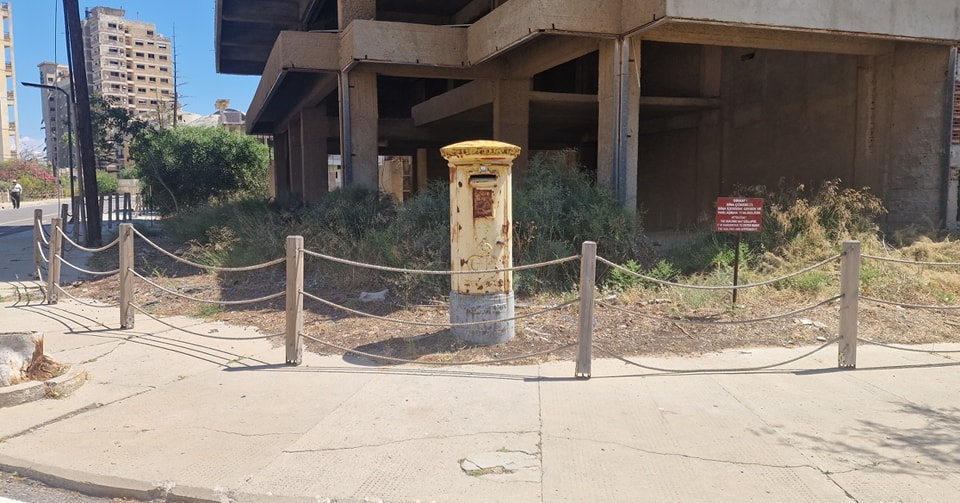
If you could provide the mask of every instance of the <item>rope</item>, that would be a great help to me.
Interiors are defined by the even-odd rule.
[[[565,303],[539,311],[509,318],[487,321],[460,323],[438,323],[409,321],[375,315],[352,309],[326,300],[303,291],[299,291],[305,297],[314,300],[330,307],[348,312],[363,317],[400,324],[430,327],[463,327],[485,325],[502,322],[511,321],[537,316],[553,310],[558,310],[573,304],[579,302],[579,298]]]
[[[668,369],[641,364],[607,350],[596,344],[592,345],[597,349],[627,364],[639,367],[648,370],[660,372],[682,374],[707,373],[730,372],[745,372],[765,370],[782,366],[795,362],[812,355],[841,339],[838,337],[829,341],[809,352],[794,358],[784,361],[767,365],[753,367],[731,368],[693,369]]]
[[[597,261],[605,264],[618,270],[646,281],[661,285],[687,288],[701,290],[721,290],[744,289],[768,285],[792,278],[813,270],[840,258],[843,254],[838,254],[820,262],[785,276],[757,283],[725,286],[688,285],[661,280],[640,274],[627,269],[608,260],[598,256]]]
[[[944,266],[960,266],[960,262],[940,262],[918,261],[877,256],[865,254],[862,254],[861,257],[887,262],[910,264],[911,265],[921,265]]]
[[[119,303],[113,304],[94,304],[84,301],[79,298],[72,295],[64,289],[58,284],[55,284],[55,288],[60,292],[67,296],[72,300],[82,305],[95,308],[110,308],[119,307]]]
[[[599,305],[629,314],[655,320],[698,325],[731,325],[757,323],[770,321],[791,316],[818,308],[842,298],[843,296],[839,295],[815,304],[784,313],[771,315],[766,317],[742,320],[718,321],[701,321],[684,318],[659,317],[613,305],[605,303],[601,301],[596,301]]]
[[[305,338],[335,349],[342,352],[377,360],[393,363],[414,364],[419,364],[437,366],[455,366],[484,365],[508,362],[532,358],[560,351],[578,345],[575,343],[570,343],[553,348],[538,352],[503,358],[487,360],[472,361],[440,362],[413,360],[382,356],[343,347],[319,339],[305,334],[300,335]]]
[[[225,267],[213,266],[201,264],[184,259],[162,248],[150,240],[134,227],[134,233],[158,251],[176,261],[195,267],[206,270],[220,272],[245,272],[252,271],[268,267],[285,262],[286,258],[281,258],[260,264],[250,266],[238,267]]]
[[[923,305],[907,304],[893,302],[861,295],[860,299],[877,303],[882,304],[890,305],[898,307],[919,309],[942,310],[955,310],[960,309],[960,306]]]
[[[285,295],[285,292],[280,292],[262,297],[246,300],[233,300],[235,301],[203,299],[185,295],[162,286],[146,278],[132,269],[127,269],[134,275],[153,287],[175,296],[197,302],[221,305],[240,305],[256,303],[274,299]]]
[[[359,267],[388,272],[407,273],[414,274],[437,275],[477,274],[498,273],[525,270],[560,264],[581,259],[579,255],[533,264],[500,269],[457,271],[449,271],[406,269],[381,266],[352,261],[345,259],[334,257],[303,249],[303,254],[334,262]]]
[[[120,273],[119,268],[109,271],[92,271],[80,268],[72,264],[66,260],[58,254],[59,255],[55,255],[62,263],[80,272],[92,275],[99,276],[108,276]]]
[[[43,244],[45,246],[49,247],[50,243],[45,230],[42,223],[40,223],[37,227],[39,228],[40,232],[40,237]]]
[[[43,246],[39,243],[41,242],[36,242],[36,246],[38,250],[42,260],[45,264],[50,262],[49,260],[44,253],[44,251]]]
[[[960,350],[948,350],[944,351],[909,348],[901,347],[862,338],[858,338],[858,340],[865,343],[900,351],[923,353],[934,353],[953,354],[960,353]]]
[[[283,334],[283,333],[246,337],[229,337],[217,336],[195,332],[174,325],[166,322],[159,318],[149,313],[138,306],[131,303],[130,306],[137,311],[154,320],[166,326],[182,332],[197,336],[211,339],[226,340],[258,340],[272,338]]]
[[[67,243],[71,244],[79,250],[87,252],[96,253],[100,252],[105,251],[110,248],[119,243],[119,237],[115,239],[108,244],[98,248],[87,248],[82,246],[70,239],[68,235],[60,230],[61,234],[63,238]]]

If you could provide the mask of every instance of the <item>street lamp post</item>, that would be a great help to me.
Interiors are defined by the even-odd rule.
[[[72,119],[72,96],[67,91],[60,87],[52,85],[22,82],[20,83],[25,86],[58,91],[63,93],[67,100],[68,147],[69,157],[70,189],[72,215],[75,222],[74,227],[75,231],[79,229],[79,224],[76,220],[76,208],[74,188],[74,160],[72,130],[73,126]]]

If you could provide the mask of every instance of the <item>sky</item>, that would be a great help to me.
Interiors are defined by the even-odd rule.
[[[157,33],[172,39],[177,63],[178,88],[185,111],[206,115],[215,112],[214,104],[217,99],[230,99],[230,107],[246,112],[259,80],[259,76],[240,76],[216,74],[214,30],[215,0],[106,0],[94,1],[80,0],[80,17],[84,17],[86,9],[99,6],[124,9],[127,19],[156,23]],[[40,89],[21,86],[21,82],[39,82],[39,63],[50,61],[67,64],[62,0],[3,0],[9,3],[12,11],[14,53],[19,132],[22,147],[42,148],[44,134],[42,122]]]

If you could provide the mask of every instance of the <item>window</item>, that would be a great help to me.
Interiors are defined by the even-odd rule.
[[[149,30],[146,32],[147,36],[152,36],[154,35],[154,31],[150,30]]]
[[[166,72],[168,71],[168,67],[161,67],[159,68],[161,72]]]
[[[136,67],[138,69],[145,69],[145,65],[141,64],[137,64]]]
[[[137,57],[142,58],[144,57],[144,53],[142,52],[136,52],[135,55]]]
[[[167,78],[161,78],[160,81],[160,83],[165,83],[163,84],[169,83],[169,79]]]
[[[158,48],[161,49],[166,49],[168,45],[160,43],[162,44],[158,44]]]
[[[147,91],[147,89],[146,88],[138,87],[137,90],[137,92],[142,93],[146,93]]]
[[[118,27],[116,23],[109,23],[107,24],[108,28],[116,28]]]
[[[145,42],[137,40],[139,41],[135,41],[135,45],[138,46],[144,46],[144,43]]]
[[[119,72],[110,72],[110,76],[115,77],[119,77]]]
[[[108,40],[113,41],[118,41],[118,37],[114,35],[110,35],[109,37],[108,35]]]
[[[156,77],[150,77],[149,80],[151,82],[155,82],[157,81]]]
[[[146,79],[146,77],[144,76],[137,76],[137,80],[140,81],[145,81]]]
[[[155,54],[151,53],[147,55],[148,59],[155,59]]]
[[[159,104],[158,103],[157,100],[150,100],[150,104],[155,105]]]
[[[165,55],[160,55],[159,58],[161,60],[165,61],[169,58]]]

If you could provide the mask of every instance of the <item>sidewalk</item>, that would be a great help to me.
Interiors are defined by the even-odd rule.
[[[307,352],[300,367],[285,366],[281,340],[264,340],[254,330],[180,317],[157,321],[138,313],[134,330],[120,330],[118,308],[90,308],[68,300],[55,305],[12,302],[8,295],[0,307],[3,332],[37,330],[45,335],[46,354],[86,371],[90,379],[70,395],[0,409],[0,467],[62,487],[104,495],[193,501],[578,502],[923,502],[952,500],[960,491],[960,353],[899,352],[877,346],[860,346],[858,370],[837,371],[835,345],[783,368],[760,372],[663,374],[611,360],[594,361],[592,380],[574,380],[574,362],[551,362],[543,365],[436,368],[415,365],[379,366],[351,357],[323,357]],[[750,367],[786,360],[811,350],[776,348],[711,354],[696,358],[638,358],[646,366],[691,369]],[[919,349],[960,352],[960,343]]]

